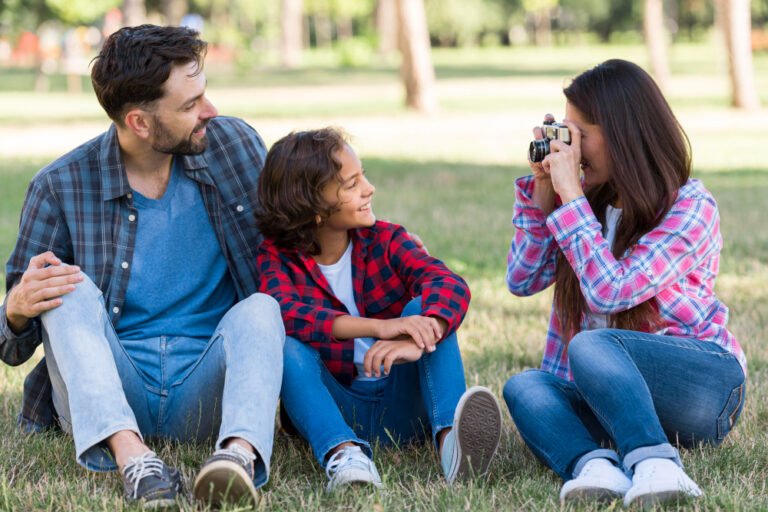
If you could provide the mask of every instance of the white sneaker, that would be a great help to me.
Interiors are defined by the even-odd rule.
[[[498,447],[501,433],[501,411],[495,397],[489,389],[481,386],[474,386],[464,392],[455,409],[453,428],[444,438],[440,455],[442,468],[446,479],[449,484],[456,480],[485,474]]]
[[[634,504],[638,504],[644,507],[650,505],[667,501],[691,497],[701,497],[702,492],[695,482],[673,460],[664,458],[648,458],[635,465],[634,474],[632,481],[632,486],[626,494],[624,500],[624,506],[628,507]]]
[[[617,467],[609,460],[605,458],[594,458],[587,462],[576,477],[568,481],[561,487],[560,500],[563,504],[568,501],[586,500],[590,501],[607,502],[623,497],[632,485],[631,480]]]
[[[340,487],[353,483],[373,484],[376,487],[382,487],[381,479],[374,463],[361,449],[359,446],[347,446],[332,455],[328,461],[326,468],[326,473],[329,479],[326,491],[333,491]]]

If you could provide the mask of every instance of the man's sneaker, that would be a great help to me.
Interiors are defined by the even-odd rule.
[[[344,447],[335,453],[330,457],[326,466],[326,473],[329,479],[326,490],[330,492],[335,490],[341,487],[352,483],[365,484],[371,484],[377,487],[382,487],[382,482],[380,476],[374,463],[361,449],[358,445]]]
[[[484,474],[487,470],[499,444],[501,429],[501,411],[496,399],[489,389],[479,386],[474,386],[466,391],[462,396],[455,410],[453,429],[445,436],[441,452],[441,463],[444,475],[449,484],[456,480]]]
[[[624,506],[628,507],[637,504],[643,507],[664,502],[702,496],[702,492],[695,482],[673,460],[664,458],[649,458],[635,464],[632,486],[627,492],[624,499]]]
[[[246,500],[255,507],[259,500],[259,495],[253,482],[255,467],[256,455],[237,444],[233,444],[228,448],[217,450],[203,465],[194,483],[194,497],[215,508],[219,507],[224,503],[240,503]]]
[[[168,467],[154,452],[149,451],[138,457],[131,457],[122,471],[122,476],[126,498],[130,501],[141,501],[144,509],[162,509],[177,508],[177,497],[182,493],[182,481],[178,469]]]
[[[623,497],[632,485],[631,480],[617,467],[610,460],[603,458],[594,458],[587,462],[575,478],[566,482],[562,487],[560,494],[560,501],[564,504],[568,501],[576,501],[580,500],[602,502],[609,502]]]

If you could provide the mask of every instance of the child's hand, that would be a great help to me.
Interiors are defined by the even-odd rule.
[[[434,352],[437,341],[442,338],[445,327],[435,318],[418,315],[414,315],[388,320],[382,320],[376,333],[376,337],[382,340],[391,340],[407,338],[420,349],[430,352]]]
[[[367,351],[364,360],[364,372],[367,377],[375,376],[380,378],[382,367],[385,375],[389,374],[393,364],[412,362],[417,361],[423,355],[423,350],[417,346],[410,340],[379,340]]]

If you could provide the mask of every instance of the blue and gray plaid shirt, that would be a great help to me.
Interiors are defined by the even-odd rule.
[[[108,131],[68,153],[40,171],[30,184],[22,211],[18,239],[7,265],[7,290],[19,280],[33,256],[51,250],[65,263],[78,265],[101,290],[113,326],[119,321],[126,295],[136,237],[136,208],[121,158],[116,129],[113,125]],[[186,174],[199,184],[206,210],[220,242],[240,300],[257,291],[256,253],[262,239],[256,225],[254,212],[257,202],[257,182],[266,154],[265,145],[256,131],[243,121],[235,118],[217,117],[210,122],[207,129],[209,144],[203,155],[181,157]],[[25,380],[20,425],[26,431],[38,431],[52,425],[54,420],[50,383],[44,358]],[[41,341],[40,323],[35,319],[24,332],[17,335],[8,328],[5,303],[0,309],[0,359],[11,365],[19,365],[30,358]]]

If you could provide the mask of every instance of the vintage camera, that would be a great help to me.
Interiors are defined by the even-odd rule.
[[[567,144],[571,144],[571,135],[566,125],[555,123],[553,116],[550,121],[549,117],[540,128],[544,138],[533,140],[529,146],[529,160],[532,162],[541,162],[550,152],[550,140],[561,140]]]

